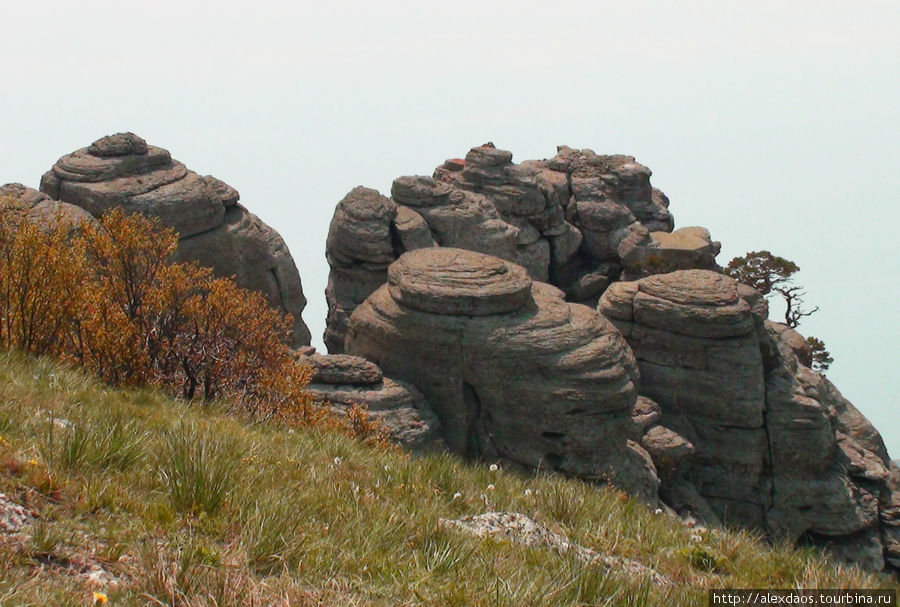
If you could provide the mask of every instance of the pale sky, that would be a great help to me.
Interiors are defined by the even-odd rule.
[[[823,338],[836,360],[828,376],[880,430],[893,456],[900,456],[900,371],[898,364],[900,256],[896,233],[900,184],[900,3],[895,0],[708,2],[468,2],[269,2],[83,2],[4,2],[0,58],[0,132],[7,151],[0,157],[0,181],[38,186],[41,174],[60,156],[113,132],[129,130],[164,148],[196,172],[218,176],[239,190],[244,204],[282,234],[294,255],[309,303],[303,315],[320,350],[325,317],[325,235],[335,204],[355,185],[373,186],[386,194],[397,175],[430,174],[436,165],[488,140],[514,153],[514,161],[553,156],[558,144],[633,155],[655,172],[651,182],[669,195],[677,226],[704,225],[723,243],[720,264],[751,249],[768,249],[801,265],[798,281],[821,310],[802,324],[801,332]]]

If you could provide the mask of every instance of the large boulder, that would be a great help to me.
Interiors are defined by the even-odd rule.
[[[506,260],[466,250],[434,246],[405,253],[388,268],[388,281],[353,311],[345,343],[347,352],[377,363],[387,374],[419,387],[442,423],[444,437],[453,451],[475,458],[503,458],[528,467],[554,470],[594,481],[610,481],[651,501],[656,498],[657,478],[651,459],[642,446],[632,416],[637,396],[637,369],[629,348],[613,325],[587,306],[566,303],[559,288],[532,280],[524,268]]]
[[[264,293],[271,305],[294,316],[294,345],[310,344],[310,334],[300,315],[306,303],[297,269],[287,247],[279,234],[238,203],[239,195],[235,189],[212,176],[200,176],[172,158],[167,150],[150,145],[133,133],[121,133],[99,139],[89,146],[63,156],[41,179],[41,191],[53,198],[80,207],[97,218],[113,207],[156,217],[180,234],[176,258],[210,267],[220,276],[233,276],[239,286]]]
[[[661,474],[661,495],[678,499],[698,495],[712,508],[715,520],[755,528],[767,534],[824,546],[845,561],[876,570],[898,557],[900,499],[891,480],[890,463],[881,438],[868,421],[825,378],[802,363],[809,361],[805,340],[792,329],[766,320],[767,306],[759,293],[720,273],[689,269],[611,285],[599,302],[599,310],[618,327],[634,352],[641,375],[640,392],[660,405],[660,422],[687,439],[695,451],[689,469],[679,476]],[[665,468],[658,453],[659,446],[689,448],[661,431],[645,434],[645,446],[661,471]],[[695,509],[688,499],[683,499],[685,510]]]
[[[718,268],[714,258],[720,248],[703,228],[683,228],[672,233],[674,222],[665,195],[650,185],[650,170],[628,156],[606,156],[560,146],[557,156],[549,160],[512,163],[512,154],[489,143],[470,150],[464,159],[449,159],[429,176],[407,176],[394,179],[390,199],[366,188],[355,188],[338,204],[330,228],[327,251],[331,271],[327,293],[329,309],[325,340],[330,353],[342,352],[347,322],[354,309],[385,281],[387,265],[407,251],[436,246],[465,249],[498,257],[522,266],[533,280],[552,283],[563,291],[567,300],[594,306],[605,288],[623,276],[628,279],[684,268]]]

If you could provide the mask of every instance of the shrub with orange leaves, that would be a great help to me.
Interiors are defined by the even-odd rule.
[[[231,279],[213,277],[211,270],[188,263],[173,263],[172,257],[177,245],[177,234],[155,219],[114,209],[103,216],[99,222],[81,224],[76,233],[60,219],[45,227],[26,222],[0,205],[0,338],[4,347],[69,359],[113,385],[158,385],[185,399],[228,399],[250,415],[280,418],[293,425],[324,424],[341,428],[350,435],[383,443],[384,431],[360,408],[339,419],[328,408],[313,403],[306,390],[312,372],[297,364],[289,345],[292,319],[271,308],[261,294],[238,287]]]
[[[0,344],[7,349],[13,348],[36,354],[48,353],[65,343],[69,328],[68,323],[78,305],[77,286],[81,281],[83,272],[79,247],[71,241],[72,227],[59,216],[46,225],[40,226],[23,219],[14,201],[4,198],[0,203]]]

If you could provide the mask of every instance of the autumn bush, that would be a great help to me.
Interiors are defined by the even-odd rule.
[[[384,433],[360,407],[339,418],[312,402],[306,391],[311,371],[297,364],[289,345],[292,319],[269,306],[262,294],[237,287],[232,279],[214,277],[210,269],[173,261],[178,235],[155,219],[114,209],[97,221],[74,226],[59,217],[43,225],[24,220],[12,201],[0,201],[0,342],[4,348],[71,360],[113,386],[157,385],[186,400],[227,400],[252,417],[277,417],[292,425],[330,424],[361,438],[383,441]]]

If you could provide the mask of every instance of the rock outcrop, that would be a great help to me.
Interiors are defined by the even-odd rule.
[[[614,326],[589,307],[565,302],[562,291],[548,284],[533,281],[523,267],[502,259],[462,249],[435,247],[407,252],[388,267],[388,281],[355,310],[350,320],[345,350],[376,363],[385,373],[419,387],[442,423],[444,437],[452,450],[470,457],[503,458],[524,466],[553,470],[595,481],[609,481],[649,500],[655,500],[658,481],[652,461],[640,442],[643,429],[637,430],[633,415],[637,397],[637,366],[628,347]]]
[[[353,190],[339,203],[330,227],[327,255],[330,266],[326,343],[329,351],[358,353],[422,389],[442,421],[450,448],[472,456],[500,456],[525,465],[548,467],[589,479],[618,474],[639,494],[657,482],[660,497],[672,508],[712,523],[738,524],[769,534],[827,546],[838,557],[875,569],[900,560],[900,487],[877,432],[827,380],[810,369],[811,353],[805,339],[789,328],[767,321],[767,303],[759,293],[723,275],[715,260],[720,248],[704,227],[675,228],[667,197],[650,184],[650,171],[631,157],[560,147],[554,159],[513,164],[511,153],[487,143],[439,166],[431,176],[400,177],[393,182],[390,199],[364,187]],[[599,305],[599,310],[626,336],[627,348],[572,304]],[[613,397],[606,389],[627,377],[629,388]],[[639,472],[641,460],[653,474]]]
[[[382,370],[375,364],[362,358],[348,355],[322,355],[311,348],[307,348],[297,356],[298,363],[312,368],[313,374],[307,390],[315,401],[329,404],[336,413],[341,414],[354,404],[362,405],[367,409],[371,417],[387,428],[393,441],[412,449],[442,449],[446,447],[439,433],[440,424],[419,390],[410,384],[383,376]]]
[[[63,156],[41,179],[41,191],[53,198],[80,207],[96,217],[115,207],[156,217],[179,233],[178,259],[195,261],[212,268],[220,276],[233,276],[239,286],[263,292],[272,305],[293,316],[295,345],[310,344],[310,334],[300,315],[306,303],[295,264],[282,237],[239,203],[239,194],[235,189],[214,177],[198,175],[170,156],[168,151],[148,144],[132,133],[121,133],[99,139],[89,146]]]
[[[897,560],[898,502],[887,453],[877,431],[824,377],[808,369],[809,352],[804,339],[793,330],[766,320],[768,306],[758,292],[721,274],[700,270],[674,272],[611,285],[600,300],[599,310],[619,328],[633,351],[640,370],[640,392],[660,405],[660,421],[690,442],[694,450],[689,467],[675,484],[664,474],[660,492],[675,507],[702,516],[707,504],[717,520],[758,529],[770,535],[822,545],[842,559],[872,569],[883,569],[885,558]],[[659,468],[664,468],[653,443],[678,443],[660,431],[645,434],[645,445]]]
[[[390,200],[372,189],[355,188],[338,204],[329,231],[327,257],[331,270],[327,294],[329,312],[325,340],[330,353],[342,352],[347,322],[354,309],[385,281],[387,265],[408,251],[436,246],[459,248],[492,255],[524,267],[532,279],[553,284],[564,291],[567,300],[594,306],[606,286],[621,278],[630,279],[678,269],[697,268],[715,269],[719,247],[704,228],[683,228],[673,232],[674,223],[665,195],[650,185],[650,170],[628,156],[602,156],[588,150],[575,150],[562,146],[554,159],[513,164],[511,153],[488,144],[471,149],[464,159],[448,160],[430,176],[400,177],[393,182]]]

